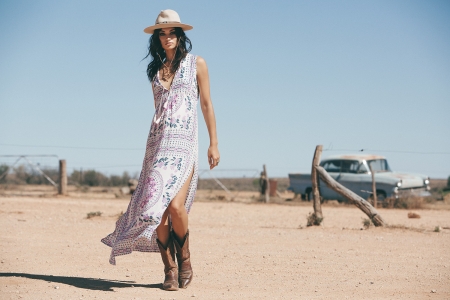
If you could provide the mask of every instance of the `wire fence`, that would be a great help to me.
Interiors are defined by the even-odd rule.
[[[43,154],[41,155],[0,155],[0,183],[27,184],[51,184],[56,185],[58,182],[58,155],[54,154]],[[206,169],[199,169],[199,188],[220,188],[228,192],[234,189],[257,190],[258,186],[257,182],[262,169],[230,169],[216,168],[212,170]],[[124,171],[122,175],[106,175],[97,170],[107,171],[108,169],[119,168],[123,169],[131,168],[135,170],[142,166],[134,163],[133,165],[97,165],[86,168],[76,167],[72,168],[69,174],[69,184],[90,185],[110,185],[114,186],[125,185],[129,179],[136,178],[140,175],[136,172],[131,175]],[[367,148],[354,149],[334,148],[331,143],[323,152],[354,152],[365,153],[369,152],[376,153],[392,153],[422,155],[450,155],[449,151],[420,151],[385,149],[365,149]],[[102,147],[67,146],[63,145],[37,145],[0,143],[0,146],[10,147],[37,148],[68,149],[95,151],[142,151],[142,148]]]

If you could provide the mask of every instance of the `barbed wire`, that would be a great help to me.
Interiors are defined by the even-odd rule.
[[[361,152],[365,152],[369,151],[378,152],[395,153],[412,154],[419,154],[438,155],[450,155],[450,152],[427,152],[419,151],[399,150],[395,150],[367,149],[357,149],[359,150],[351,149],[333,149],[327,148],[329,149],[324,149],[321,151],[342,151]]]
[[[114,148],[94,147],[90,147],[70,146],[66,146],[46,145],[26,145],[12,144],[8,144],[0,143],[0,146],[24,147],[45,148],[53,148],[70,149],[91,150],[110,150],[131,151],[141,151],[145,149],[143,148]]]
[[[69,146],[43,145],[28,145],[10,144],[0,143],[0,146],[19,147],[23,147],[46,148],[53,148],[72,149],[95,150],[108,150],[131,151],[139,151],[146,150],[143,148],[119,148],[113,147],[109,148],[101,147],[91,147]],[[450,155],[450,152],[436,152],[420,151],[398,150],[374,149],[364,149],[366,148],[358,149],[335,149],[331,147],[326,148],[321,151],[341,151],[364,152],[370,151],[383,152],[394,153],[417,154],[421,154],[442,155]]]
[[[130,151],[141,151],[145,148],[128,148],[106,147],[92,147],[72,146],[50,145],[32,145],[16,144],[12,144],[0,143],[0,146],[23,147],[48,148],[76,149],[87,150],[107,150]],[[325,151],[342,151],[363,152],[372,151],[379,152],[394,153],[415,154],[438,155],[450,155],[450,152],[435,152],[421,151],[399,150],[373,149],[335,149],[331,147],[322,150]]]

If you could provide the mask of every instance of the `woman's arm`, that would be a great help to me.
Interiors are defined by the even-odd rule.
[[[197,79],[199,88],[200,98],[200,103],[202,111],[206,124],[209,134],[210,141],[210,145],[208,149],[208,161],[211,169],[217,166],[220,160],[220,156],[218,148],[218,142],[216,128],[216,123],[214,111],[213,106],[210,95],[210,88],[208,71],[206,63],[204,59],[198,56],[197,59]]]

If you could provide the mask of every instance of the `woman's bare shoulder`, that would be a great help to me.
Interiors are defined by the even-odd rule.
[[[205,59],[202,57],[197,55],[196,57],[197,67],[205,67],[207,66],[206,63]]]

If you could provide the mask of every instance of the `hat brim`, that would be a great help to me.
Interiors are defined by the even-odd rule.
[[[162,24],[158,24],[151,26],[150,26],[144,29],[144,32],[148,34],[153,34],[156,29],[168,28],[173,27],[178,27],[182,29],[184,30],[182,31],[187,31],[193,29],[193,26],[187,24],[177,23],[160,23]]]

